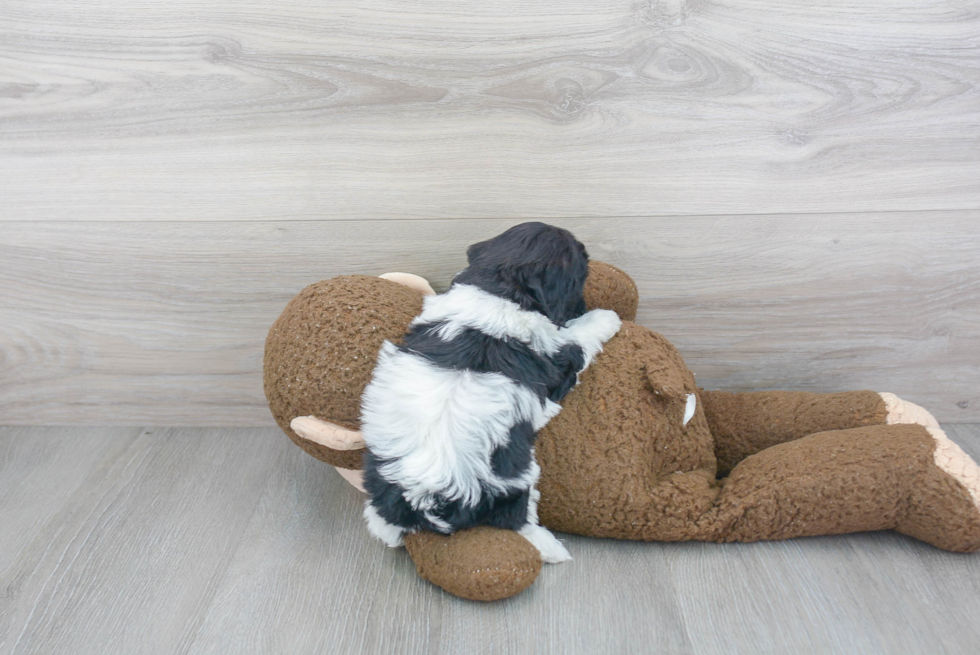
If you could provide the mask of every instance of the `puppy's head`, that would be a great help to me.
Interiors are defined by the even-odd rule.
[[[563,325],[568,321],[585,313],[586,309],[583,292],[588,270],[588,255],[584,246],[567,230],[537,222],[531,222],[518,225],[491,239],[472,245],[467,252],[469,266],[456,277],[456,282],[471,284],[518,303],[523,309],[541,312],[557,325]]]

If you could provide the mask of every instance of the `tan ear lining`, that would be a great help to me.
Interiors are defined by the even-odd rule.
[[[335,467],[335,470],[350,484],[359,491],[366,493],[363,483],[363,471],[347,469],[340,467]]]
[[[290,423],[290,428],[301,437],[332,449],[344,451],[364,448],[365,444],[362,434],[322,420],[312,416],[295,417]]]
[[[378,277],[403,285],[421,292],[424,295],[436,295],[429,282],[420,276],[412,274],[397,272],[389,272]]]

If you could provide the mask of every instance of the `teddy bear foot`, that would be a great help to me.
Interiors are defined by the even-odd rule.
[[[490,601],[510,597],[524,590],[534,582],[542,569],[542,561],[538,551],[529,541],[514,531],[483,526],[459,531],[447,536],[430,532],[409,533],[404,536],[404,545],[415,564],[420,576],[453,595],[471,600]]]
[[[964,476],[955,474],[962,468],[963,461],[959,461],[955,468],[944,467],[934,461],[929,461],[924,469],[914,475],[908,500],[908,507],[898,521],[897,530],[943,549],[956,552],[972,552],[980,550],[980,507],[972,493],[961,481]],[[937,444],[932,459],[941,461],[941,440],[930,434]],[[976,466],[967,456],[963,455],[974,470]],[[945,440],[955,448],[955,444]]]
[[[910,508],[897,529],[947,550],[966,552],[980,550],[980,467],[955,443],[949,439],[935,418],[926,409],[887,393],[881,393],[888,412],[886,422],[890,425],[915,424],[923,427],[933,441],[932,466],[915,485],[910,502]]]
[[[890,393],[880,393],[888,413],[886,419],[886,424],[917,424],[923,426],[935,441],[934,462],[937,467],[958,481],[967,489],[975,506],[980,512],[980,467],[954,442],[950,440],[930,412],[919,406],[901,399]]]

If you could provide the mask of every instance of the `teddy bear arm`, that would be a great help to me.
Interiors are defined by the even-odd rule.
[[[823,394],[804,392],[770,391],[735,393],[700,389],[699,393],[709,428],[714,439],[719,471],[723,476],[745,458],[772,446],[820,432],[885,424],[888,412],[881,395],[870,391],[861,391]]]
[[[443,535],[430,532],[409,533],[404,536],[405,546],[414,563],[420,576],[454,595],[472,600],[490,601],[510,597],[530,586],[538,576],[542,567],[542,561],[537,549],[523,537],[514,531],[484,526],[457,531],[451,535]]]

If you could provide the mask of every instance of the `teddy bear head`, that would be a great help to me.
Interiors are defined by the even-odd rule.
[[[423,295],[420,291],[386,279],[361,275],[335,277],[309,285],[292,299],[272,326],[266,340],[264,358],[264,390],[271,411],[280,428],[306,452],[316,458],[345,469],[360,469],[362,450],[336,450],[301,437],[289,426],[293,418],[304,416],[313,416],[351,430],[358,430],[361,396],[371,377],[378,353],[385,339],[399,343],[411,321],[422,312]],[[634,320],[639,302],[636,286],[628,275],[611,265],[593,261],[590,265],[584,294],[588,308],[602,307],[616,311],[625,320]]]

